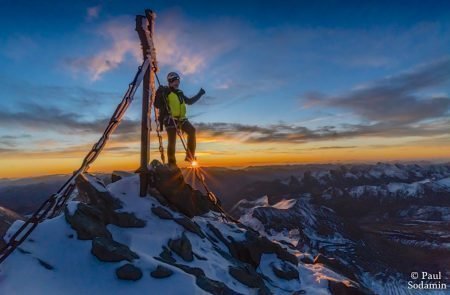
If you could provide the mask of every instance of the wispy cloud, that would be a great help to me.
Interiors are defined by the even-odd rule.
[[[366,86],[360,87],[342,95],[336,96],[329,96],[319,93],[309,93],[305,95],[307,105],[313,106],[339,108],[350,110],[364,119],[379,124],[390,124],[395,125],[416,123],[424,120],[441,118],[447,116],[450,109],[450,97],[444,95],[440,96],[432,96],[421,93],[434,87],[444,85],[450,81],[450,57],[442,60],[424,65],[409,71],[370,83]]]
[[[8,147],[6,149],[12,148],[18,146],[20,141],[27,140],[31,138],[32,136],[29,134],[23,134],[19,135],[4,135],[0,136],[0,148],[4,147]]]
[[[48,106],[58,106],[61,108],[68,105],[68,104],[81,113],[80,107],[90,105],[94,102],[103,101],[108,101],[112,99],[116,99],[122,95],[121,93],[117,93],[110,91],[106,91],[78,86],[64,86],[52,84],[37,84],[24,80],[20,80],[4,77],[0,77],[0,87],[2,91],[1,95],[7,104],[7,97],[14,97],[14,103],[18,105],[18,109],[22,107],[21,104],[26,103],[36,104]]]
[[[237,33],[239,28],[239,23],[232,19],[224,18],[218,18],[205,24],[206,23],[187,19],[178,10],[170,10],[157,17],[155,40],[158,51],[158,59],[162,64],[179,71],[185,75],[193,74],[203,69],[219,56],[239,46],[239,38]]]
[[[105,23],[95,30],[96,34],[103,39],[109,44],[107,48],[102,48],[96,53],[90,56],[86,56],[66,59],[66,64],[76,73],[83,71],[87,71],[93,81],[100,79],[103,74],[118,67],[125,59],[128,53],[129,54],[134,57],[136,61],[141,61],[142,55],[135,34],[132,27],[123,25],[124,22],[130,22],[129,18],[121,17]]]
[[[343,126],[325,126],[313,129],[301,126],[283,123],[264,126],[236,124],[234,123],[198,123],[197,126],[203,137],[214,138],[221,140],[235,140],[248,143],[275,143],[298,144],[316,141],[323,141],[334,140],[369,137],[392,138],[415,136],[430,137],[449,133],[448,127],[450,120],[444,120],[438,124],[436,123],[425,123],[413,126],[396,125],[380,123],[368,125],[360,124],[347,124]]]
[[[181,13],[175,10],[171,10],[157,17],[157,23],[155,27],[155,45],[157,49],[157,56],[160,67],[167,67],[184,75],[194,74],[201,70],[216,57],[238,46],[237,35],[231,30],[238,29],[236,22],[226,19],[222,19],[209,23],[206,29],[204,23],[186,20]],[[96,52],[88,56],[66,58],[65,62],[74,73],[87,72],[92,80],[99,80],[103,74],[116,68],[126,60],[126,56],[131,55],[138,63],[143,58],[139,40],[133,26],[134,19],[130,17],[120,16],[104,23],[94,30],[96,35],[104,40],[107,45],[96,49]]]
[[[216,122],[212,123],[197,122],[193,124],[197,127],[199,142],[205,141],[253,143],[270,143],[303,144],[313,142],[370,137],[390,138],[409,137],[413,136],[420,137],[428,137],[441,136],[449,133],[448,127],[450,123],[450,119],[443,119],[413,124],[395,124],[391,122],[381,122],[370,124],[344,124],[340,126],[322,126],[314,129],[295,124],[281,123],[265,125],[250,125],[235,123]],[[20,127],[24,130],[43,131],[52,131],[67,135],[73,135],[77,137],[81,135],[101,135],[108,123],[109,119],[104,117],[89,121],[82,120],[77,114],[53,108],[27,104],[23,106],[23,111],[14,113],[0,110],[0,125],[7,127]],[[140,127],[140,120],[129,120],[123,120],[113,137],[113,141],[119,143],[131,143],[139,141]]]
[[[314,149],[321,150],[326,150],[343,149],[352,149],[358,147],[356,146],[322,146],[324,147],[319,147]]]
[[[15,112],[0,110],[0,125],[3,127],[12,127],[10,126],[20,127],[27,130],[40,131],[58,131],[62,133],[68,134],[72,133],[77,135],[81,132],[85,133],[100,132],[102,124],[105,127],[108,121],[107,118],[91,122],[81,120],[79,115],[68,111],[64,111],[54,107],[46,107],[35,104],[22,104],[23,109],[21,111]]]

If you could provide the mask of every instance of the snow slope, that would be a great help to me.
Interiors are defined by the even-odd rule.
[[[237,294],[257,294],[256,289],[252,289],[231,277],[228,270],[235,262],[222,253],[228,253],[228,248],[212,239],[214,235],[208,227],[208,223],[219,229],[223,236],[232,238],[237,241],[245,239],[245,229],[224,221],[214,212],[192,218],[206,235],[205,239],[187,230],[175,221],[158,218],[150,209],[161,205],[155,198],[148,196],[144,198],[139,197],[139,180],[137,175],[122,179],[107,186],[108,191],[125,204],[119,211],[132,212],[139,218],[146,221],[146,226],[142,228],[123,228],[113,225],[107,226],[115,241],[126,245],[140,256],[132,263],[143,271],[143,277],[137,281],[128,281],[120,280],[116,277],[115,270],[127,262],[102,262],[91,254],[91,240],[77,240],[77,234],[66,221],[64,215],[42,222],[30,236],[0,267],[0,294],[134,294],[209,294],[195,284],[195,277],[174,266],[166,264],[156,259],[170,239],[178,239],[183,232],[191,243],[195,258],[192,262],[184,261],[174,253],[176,261],[192,268],[197,267],[202,269],[208,278],[222,282]],[[297,266],[300,276],[299,280],[283,280],[274,275],[271,266],[281,263],[274,254],[264,254],[256,271],[266,278],[266,284],[273,294],[292,294],[296,291],[305,290],[309,294],[329,294],[327,279],[341,281],[346,281],[344,277],[319,264],[305,264],[300,262]],[[164,279],[156,279],[149,275],[160,264],[173,271],[173,275]],[[16,221],[5,235],[5,241],[21,225],[21,221]],[[70,202],[69,207],[70,215],[75,212],[78,202]],[[183,215],[168,208],[164,208],[175,217]],[[301,252],[290,250],[293,254],[300,256]],[[292,204],[280,204],[289,208]]]

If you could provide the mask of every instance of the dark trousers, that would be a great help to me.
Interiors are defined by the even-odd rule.
[[[182,132],[187,134],[187,148],[191,155],[195,157],[196,141],[196,132],[195,128],[188,120],[180,121],[175,121],[179,128]],[[166,130],[168,135],[168,143],[167,152],[168,160],[169,164],[176,164],[176,159],[175,154],[176,146],[177,132],[172,120],[170,120],[166,126]],[[189,153],[186,154],[188,157]]]

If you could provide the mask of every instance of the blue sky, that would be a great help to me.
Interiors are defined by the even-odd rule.
[[[199,126],[200,147],[212,153],[221,151],[224,158],[233,156],[227,144],[240,143],[238,152],[250,153],[275,148],[269,144],[281,144],[281,150],[328,149],[332,147],[365,148],[376,145],[409,146],[433,143],[434,148],[449,145],[448,125],[450,82],[450,3],[446,1],[320,1],[229,1],[221,5],[214,1],[1,1],[0,29],[0,150],[3,158],[36,157],[62,157],[79,158],[97,139],[132,78],[141,60],[138,38],[134,29],[134,15],[143,13],[144,8],[151,8],[157,13],[155,41],[162,80],[169,71],[179,71],[182,77],[181,87],[187,95],[194,95],[202,86],[208,94],[188,110],[192,121]],[[140,94],[127,114],[127,121],[118,130],[117,141],[110,155],[135,152],[139,138]],[[422,152],[409,158],[423,158]],[[339,159],[352,160],[338,155]]]

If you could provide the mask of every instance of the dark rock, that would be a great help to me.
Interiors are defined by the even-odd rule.
[[[145,227],[146,223],[145,221],[138,218],[133,214],[135,213],[123,212],[115,212],[112,214],[112,218],[111,223],[117,226],[127,228],[140,228]]]
[[[169,205],[169,203],[167,201],[156,188],[149,186],[148,187],[148,191],[147,189],[148,194],[158,200],[159,203],[164,206],[168,207]]]
[[[53,266],[46,262],[38,258],[37,259],[38,261],[40,265],[41,265],[45,268],[49,270],[53,270],[54,268]]]
[[[83,203],[79,203],[75,212],[72,216],[66,206],[65,211],[65,219],[77,233],[77,238],[81,240],[87,240],[92,239],[95,237],[103,237],[110,238],[112,237],[111,233],[107,230],[106,225],[103,219],[103,215],[101,211],[93,206],[87,205]]]
[[[193,254],[196,259],[205,261],[208,260],[207,258],[195,253],[193,253]]]
[[[190,274],[196,277],[196,283],[201,289],[206,291],[212,294],[223,295],[242,295],[229,288],[222,282],[213,280],[207,277],[202,269],[197,267],[191,267],[186,265],[175,263],[169,263],[169,264],[180,269],[186,273]],[[158,257],[154,258],[158,260],[163,260]]]
[[[299,259],[299,260],[304,263],[307,264],[313,264],[314,262],[314,260],[309,255],[305,255],[303,256]]]
[[[118,199],[112,196],[106,188],[102,181],[94,176],[87,173],[84,173],[79,175],[76,179],[76,183],[78,190],[79,194],[79,198],[86,203],[92,204],[109,212],[113,212],[114,210],[122,208],[122,202]]]
[[[299,279],[299,275],[298,271],[294,267],[289,264],[285,262],[282,262],[280,267],[271,262],[271,267],[273,271],[276,276],[282,279],[288,280]]]
[[[214,246],[214,250],[224,258],[229,261],[231,262],[235,262],[235,258],[230,255],[229,252],[223,250],[219,247],[218,246]]]
[[[225,245],[228,247],[230,247],[230,242],[223,237],[222,233],[215,227],[210,223],[208,221],[207,225],[208,229]]]
[[[220,242],[216,239],[216,238],[209,234],[206,234],[206,235],[210,241],[217,244],[218,243]]]
[[[137,254],[130,250],[128,246],[122,244],[115,241],[109,238],[99,237],[95,237],[92,241],[91,253],[96,256],[99,260],[109,262],[116,262],[124,260],[132,261],[134,259],[140,258]]]
[[[0,249],[2,249],[6,244],[6,243],[3,239],[4,236],[12,224],[17,220],[25,220],[25,218],[17,213],[9,209],[0,206]]]
[[[250,230],[246,232],[246,239],[242,241],[234,241],[230,236],[231,242],[228,246],[232,256],[241,261],[249,264],[255,267],[259,266],[262,254],[268,254],[272,253],[276,254],[279,259],[290,262],[295,265],[298,263],[296,256],[290,253],[285,249],[278,244],[272,242],[265,237],[261,237],[255,232]]]
[[[264,282],[260,275],[256,272],[252,266],[248,265],[244,265],[239,267],[229,266],[229,274],[234,278],[243,284],[251,288],[263,288],[265,287]]]
[[[17,251],[18,251],[23,254],[31,254],[31,252],[30,252],[19,247],[18,246]]]
[[[205,276],[201,276],[196,278],[196,284],[203,290],[212,294],[229,295],[238,295],[241,293],[236,292],[233,290],[229,288],[222,282],[213,280]]]
[[[318,263],[323,264],[327,266],[335,271],[344,275],[352,279],[355,279],[354,273],[347,268],[349,267],[347,267],[338,260],[334,258],[330,258],[325,256],[321,254],[319,254],[315,257],[314,262],[314,264]]]
[[[173,240],[169,240],[168,244],[169,248],[177,254],[186,261],[193,261],[193,256],[191,243],[184,233],[183,233],[181,237],[181,238]]]
[[[116,269],[116,274],[119,279],[136,281],[142,278],[143,275],[141,269],[133,265],[128,263]]]
[[[205,274],[204,271],[200,268],[196,267],[192,267],[174,262],[168,261],[159,257],[153,257],[157,260],[168,264],[178,268],[189,274],[191,274],[197,277],[206,275]]]
[[[186,265],[179,264],[175,264],[173,265],[181,269],[185,272],[193,275],[197,277],[203,276],[205,275],[204,271],[200,268],[196,267],[190,267]]]
[[[295,255],[290,253],[284,248],[277,244],[271,242],[274,246],[274,252],[280,260],[287,261],[295,265],[299,264],[298,263],[298,260],[296,256]]]
[[[124,178],[129,177],[135,175],[135,174],[129,172],[123,171],[113,171],[111,175],[111,183],[113,183],[118,181]]]
[[[371,292],[369,293],[363,291],[356,287],[356,286],[339,281],[329,280],[328,283],[328,290],[329,288],[331,294],[336,295],[361,295],[372,294]]]
[[[155,278],[165,278],[171,276],[173,273],[173,271],[161,265],[158,265],[156,269],[150,273],[151,276]]]
[[[200,268],[196,267],[192,267],[174,262],[170,262],[166,260],[159,257],[153,257],[157,260],[165,262],[171,265],[180,269],[186,273],[190,274],[196,277],[196,284],[202,289],[212,294],[229,295],[240,295],[240,294],[227,287],[224,283],[210,279],[206,277],[204,271]]]
[[[171,213],[162,207],[158,206],[156,207],[152,207],[151,210],[153,213],[162,219],[173,219],[173,217]]]
[[[136,217],[133,213],[125,212],[116,212],[115,210],[122,208],[122,202],[118,199],[112,196],[101,181],[97,178],[91,175],[81,174],[76,180],[77,186],[79,191],[80,199],[90,205],[83,205],[90,207],[90,217],[94,216],[97,229],[101,231],[101,224],[105,225],[110,223],[122,227],[129,227],[138,228],[145,227],[146,222]],[[82,236],[87,239],[91,239],[94,237],[90,234]],[[99,236],[106,236],[104,235],[96,235]]]
[[[186,217],[181,217],[183,218],[176,218],[175,221],[176,222],[181,225],[187,230],[191,232],[196,234],[202,238],[204,238],[206,237],[204,233],[202,231],[199,225],[194,222],[190,219]]]
[[[213,204],[206,195],[204,195],[199,191],[194,189],[184,181],[183,175],[180,168],[161,164],[158,160],[153,160],[151,164],[151,170],[149,174],[149,180],[150,186],[157,189],[170,205],[187,216],[192,217],[204,214],[211,210],[216,210]]]
[[[172,256],[170,251],[167,247],[163,246],[163,250],[159,255],[163,260],[165,262],[175,263],[176,261]]]

